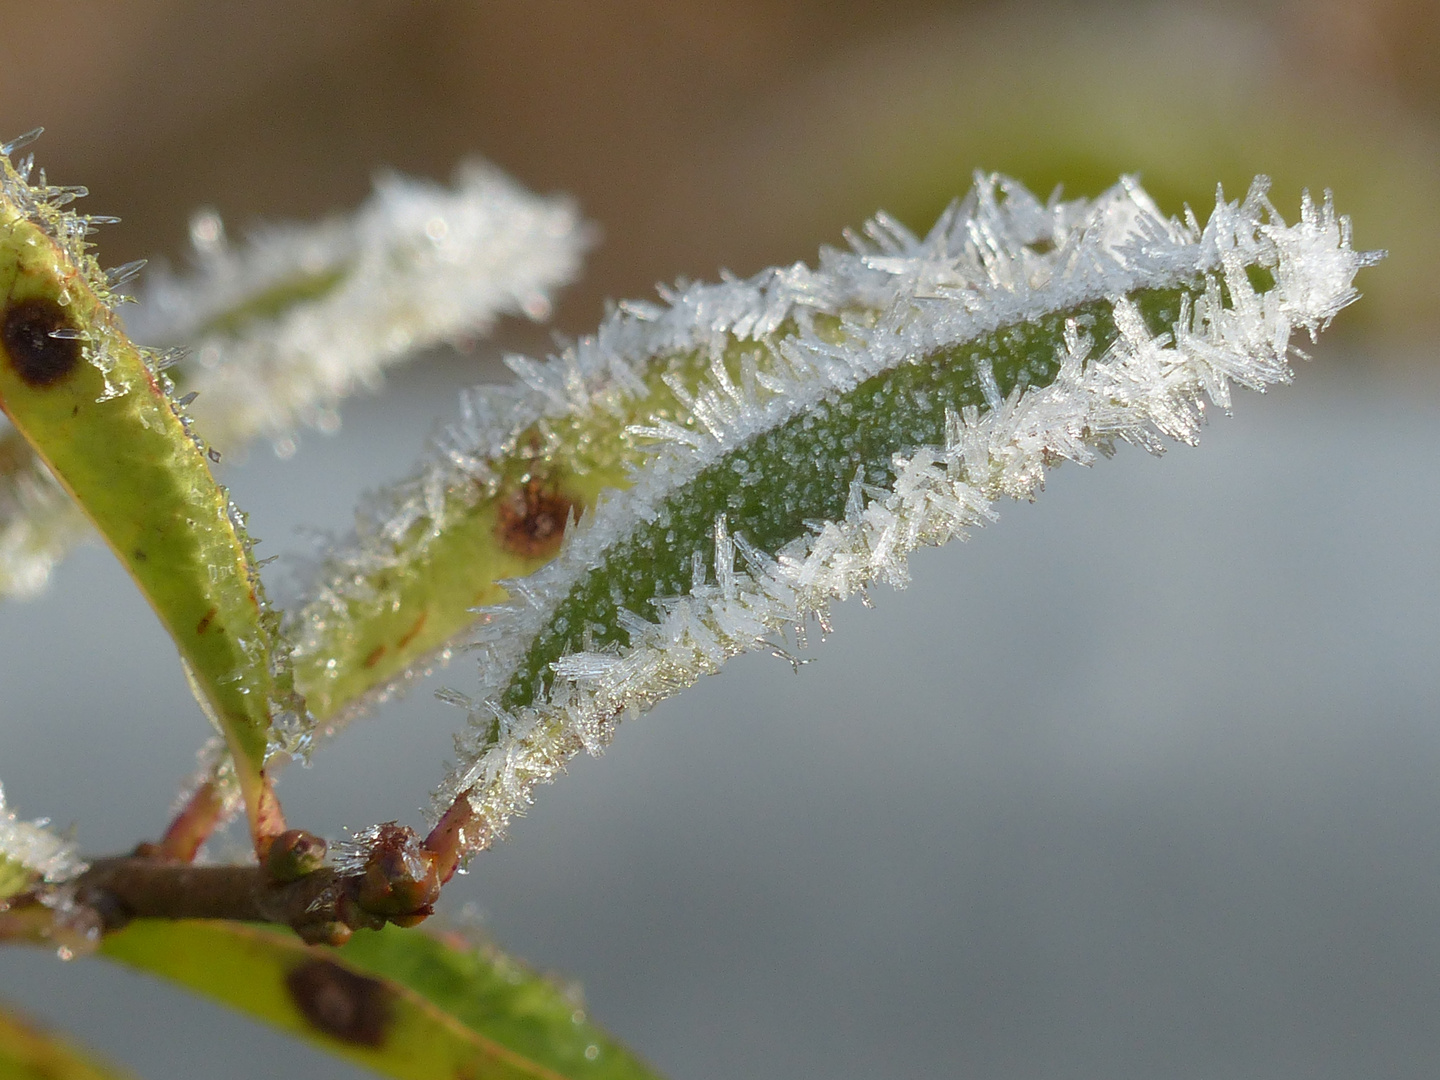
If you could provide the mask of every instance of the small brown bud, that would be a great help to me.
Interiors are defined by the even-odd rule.
[[[427,916],[441,888],[436,856],[422,847],[420,840],[412,830],[392,823],[381,827],[364,869],[356,895],[359,906],[366,911],[392,919],[396,916]]]
[[[320,868],[324,863],[328,848],[325,840],[305,830],[291,829],[274,838],[266,858],[266,869],[272,881],[279,882],[294,881]]]

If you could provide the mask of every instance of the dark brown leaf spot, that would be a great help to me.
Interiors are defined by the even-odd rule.
[[[528,558],[551,556],[559,550],[567,519],[574,504],[558,492],[533,480],[500,502],[499,508],[498,537],[503,547],[512,553]]]
[[[381,981],[352,972],[331,960],[316,958],[302,963],[287,974],[285,982],[292,999],[307,1021],[320,1032],[350,1044],[375,1048],[383,1046],[392,1017],[393,991]]]
[[[36,297],[11,304],[5,312],[3,322],[0,326],[0,338],[13,368],[21,380],[31,387],[39,389],[47,388],[63,380],[79,366],[82,355],[81,341],[75,338],[51,336],[52,332],[73,328],[65,310],[56,302],[47,298]]]
[[[211,606],[197,623],[196,630],[196,635],[203,635],[209,628],[215,618],[218,614],[218,606]]]
[[[375,646],[363,661],[363,667],[367,669],[372,669],[379,663],[388,648],[383,644]]]

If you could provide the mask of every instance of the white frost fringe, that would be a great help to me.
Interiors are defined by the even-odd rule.
[[[55,883],[70,879],[86,869],[86,865],[78,856],[73,845],[57,836],[45,827],[49,822],[43,820],[31,822],[22,821],[6,804],[2,787],[0,787],[0,863],[10,862],[17,864],[46,882]]]
[[[282,456],[294,451],[292,432],[298,421],[329,431],[339,422],[333,405],[359,387],[375,387],[385,367],[426,347],[480,337],[501,314],[523,314],[538,321],[549,316],[553,291],[575,279],[593,236],[570,199],[532,195],[492,167],[474,161],[460,168],[454,189],[393,175],[378,178],[374,194],[353,216],[303,228],[266,227],[240,248],[228,245],[220,219],[212,213],[197,214],[191,225],[195,272],[183,278],[161,273],[150,276],[125,321],[136,339],[155,346],[185,345],[195,360],[185,388],[199,393],[190,411],[202,436],[223,448],[237,447],[257,435],[269,436]],[[333,273],[341,278],[332,290],[286,309],[279,318],[257,318],[228,329],[214,330],[211,324],[271,290],[302,279],[321,280]]]
[[[691,286],[671,297],[669,308],[633,304],[616,311],[595,336],[547,364],[517,363],[534,411],[549,415],[604,406],[605,394],[632,392],[648,359],[680,347],[722,349],[727,336],[759,338],[793,317],[802,330],[780,344],[775,373],[737,389],[717,362],[711,385],[692,404],[699,428],[644,431],[667,439],[627,491],[609,498],[572,530],[558,559],[510,589],[515,601],[489,612],[481,633],[483,697],[471,703],[470,735],[456,742],[461,758],[434,799],[437,816],[462,796],[477,814],[463,841],[471,852],[488,847],[573,754],[602,751],[618,722],[689,685],[736,654],[771,646],[765,639],[825,613],[827,604],[877,581],[903,585],[908,552],[950,539],[994,517],[994,499],[1035,497],[1047,466],[1066,460],[1088,463],[1122,439],[1160,453],[1166,438],[1194,444],[1205,413],[1202,396],[1227,409],[1231,381],[1256,390],[1288,379],[1289,337],[1299,327],[1314,335],[1355,297],[1353,275],[1381,255],[1352,251],[1348,220],[1304,197],[1299,222],[1288,227],[1268,201],[1263,178],[1239,204],[1219,199],[1209,222],[1166,220],[1138,187],[1127,180],[1093,202],[1039,204],[1022,186],[998,177],[981,177],[966,202],[950,209],[923,241],[882,217],[849,252],[823,251],[819,270],[770,271],[751,280]],[[639,522],[650,519],[701,470],[764,431],[849,390],[866,378],[1002,327],[1095,300],[1111,301],[1120,338],[1100,357],[1072,322],[1064,336],[1059,375],[1051,385],[989,400],[987,409],[949,412],[945,442],[895,455],[890,489],[853,483],[845,514],[775,552],[756,551],[722,515],[714,523],[714,565],[696,560],[692,591],[657,602],[658,622],[624,611],[629,647],[562,657],[546,698],[509,712],[498,703],[530,645],[575,583]],[[1140,289],[1193,286],[1204,275],[1203,286],[1170,332],[1152,336],[1126,295]],[[870,317],[847,318],[842,345],[807,330],[806,309],[844,312],[863,305]],[[505,443],[505,430],[471,433],[476,456]],[[1247,266],[1267,267],[1276,285],[1258,295],[1247,278]],[[510,399],[511,433],[527,412]],[[485,736],[498,722],[498,744]]]

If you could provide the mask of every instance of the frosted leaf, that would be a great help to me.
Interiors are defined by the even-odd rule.
[[[191,354],[179,377],[186,390],[198,394],[190,410],[205,437],[223,448],[240,446],[258,434],[283,441],[300,422],[329,431],[339,422],[332,406],[358,388],[375,388],[385,368],[432,345],[470,340],[487,332],[501,314],[548,317],[553,290],[572,281],[593,238],[570,199],[536,197],[488,165],[473,161],[460,169],[453,189],[394,175],[380,177],[372,197],[352,215],[307,227],[268,227],[257,231],[242,245],[231,245],[215,212],[201,212],[192,221],[193,267],[184,277],[162,272],[149,275],[126,321],[135,338],[161,346],[184,345]]]
[[[500,315],[547,318],[555,290],[573,280],[593,236],[569,199],[536,197],[485,164],[463,166],[452,189],[392,175],[377,180],[375,194],[354,214],[312,227],[264,228],[242,246],[229,244],[219,215],[204,210],[192,219],[193,270],[184,276],[153,269],[124,319],[135,337],[163,348],[150,359],[158,372],[175,367],[185,393],[176,404],[197,421],[197,430],[222,450],[238,449],[264,435],[282,457],[295,453],[294,428],[303,423],[330,433],[340,424],[336,403],[359,388],[376,388],[385,369],[427,347],[485,335]],[[87,521],[9,424],[0,419],[0,595],[30,595],[44,587],[53,566],[89,532]],[[28,184],[18,175],[8,178],[4,193],[51,229],[78,260],[95,225],[115,219],[79,216],[59,208],[79,191]],[[92,287],[111,304],[141,266],[133,262],[105,273],[94,267]],[[101,348],[91,348],[91,362],[108,373],[108,359]],[[107,395],[119,396],[125,387],[110,383]]]
[[[647,446],[639,460],[629,459],[625,488],[595,502],[548,565],[510,588],[512,600],[484,612],[476,635],[482,682],[457,764],[435,798],[435,813],[468,803],[465,845],[486,848],[574,754],[602,750],[619,720],[677,692],[739,653],[762,648],[789,655],[776,641],[816,617],[824,629],[827,604],[878,583],[905,584],[907,554],[993,520],[997,499],[1034,499],[1050,466],[1065,460],[1088,464],[1123,440],[1160,453],[1169,441],[1195,443],[1203,419],[1202,396],[1224,406],[1232,383],[1258,388],[1288,379],[1289,336],[1297,327],[1315,332],[1355,297],[1352,276],[1380,256],[1352,251],[1346,219],[1306,198],[1298,224],[1288,227],[1268,201],[1262,179],[1241,203],[1220,199],[1205,226],[1164,218],[1134,181],[1125,180],[1095,200],[1042,204],[1012,180],[981,176],[969,197],[949,210],[922,240],[884,216],[851,237],[852,251],[822,250],[818,266],[767,271],[748,280],[680,286],[664,295],[668,306],[621,304],[592,337],[545,363],[514,362],[524,386],[469,403],[466,418],[428,468],[484,475],[527,432],[623,414],[626,402],[668,387],[667,415],[630,423],[627,437]],[[387,557],[383,548],[360,546],[349,566]]]
[[[23,822],[5,803],[3,787],[0,787],[0,909],[6,898],[36,882],[57,883],[76,876],[87,867],[77,855],[72,844],[46,828],[46,821]]]
[[[9,421],[0,417],[0,595],[32,595],[43,587],[53,566],[88,532],[87,522]],[[114,218],[76,213],[70,204],[87,193],[84,188],[50,185],[42,169],[36,174],[31,156],[0,167],[0,197],[44,231],[102,304],[113,307],[122,299],[116,289],[138,268],[133,264],[109,274],[97,264],[89,240],[99,225],[114,223]],[[37,129],[0,146],[0,157],[5,157],[36,140],[43,129]],[[103,348],[87,341],[86,358],[102,372],[108,370],[109,360]],[[123,388],[112,384],[107,392],[118,394]]]

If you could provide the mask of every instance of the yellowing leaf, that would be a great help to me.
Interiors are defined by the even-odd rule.
[[[465,1077],[474,1080],[645,1080],[656,1075],[589,1022],[579,1003],[515,961],[489,949],[441,939],[421,930],[361,931],[343,948],[307,947],[291,934],[244,924],[220,922],[140,920],[106,938],[100,949],[104,956],[177,983],[390,1077],[404,1078]]]

